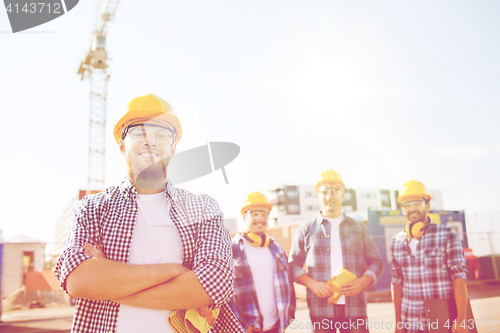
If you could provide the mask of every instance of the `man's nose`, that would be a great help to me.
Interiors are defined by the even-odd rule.
[[[147,133],[146,136],[145,143],[147,143],[149,145],[155,146],[156,144],[156,142],[152,133]]]

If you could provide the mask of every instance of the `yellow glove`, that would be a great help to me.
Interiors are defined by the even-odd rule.
[[[207,307],[198,309],[182,310],[174,311],[169,317],[168,321],[174,332],[179,333],[207,333],[215,323],[221,309],[212,310]]]
[[[354,281],[356,279],[356,275],[342,267],[337,270],[338,271],[334,274],[333,278],[326,282],[334,291],[333,295],[328,298],[327,301],[328,304],[336,304],[342,294],[340,292],[340,287],[344,284]]]

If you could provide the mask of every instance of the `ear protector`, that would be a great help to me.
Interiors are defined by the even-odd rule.
[[[270,242],[270,238],[265,234],[261,236],[251,232],[247,232],[249,233],[243,233],[243,237],[253,246],[258,247],[265,247],[269,246]]]
[[[415,238],[419,238],[423,236],[426,230],[431,224],[426,225],[422,222],[417,222],[411,223],[411,222],[406,225],[405,230],[406,234],[410,239]]]

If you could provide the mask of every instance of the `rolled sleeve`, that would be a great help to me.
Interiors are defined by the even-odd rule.
[[[451,227],[447,236],[448,237],[447,244],[447,265],[452,279],[460,278],[467,279],[467,273],[465,257],[463,251],[461,243],[457,235]]]
[[[194,262],[193,269],[203,287],[214,303],[217,307],[229,302],[234,293],[234,265],[232,257],[232,242],[229,231],[223,226],[223,215],[217,203],[214,199],[210,198],[204,216],[204,220],[200,227],[198,240],[196,245],[197,251]]]
[[[304,233],[300,225],[297,231],[294,236],[291,247],[289,255],[289,263],[291,267],[291,273],[292,271],[294,281],[296,282],[298,277],[302,275],[307,273],[303,268],[306,258],[307,254],[304,248],[304,236],[303,238]]]
[[[373,271],[368,270],[364,272],[363,275],[366,275],[372,277],[373,280],[372,285],[375,285],[378,279],[376,275]]]
[[[86,212],[86,201],[84,197],[73,214],[71,221],[68,236],[63,251],[57,261],[54,272],[56,278],[59,280],[61,288],[67,293],[66,280],[69,274],[79,265],[84,261],[92,257],[86,254],[85,255],[84,243],[89,240],[89,236],[87,230],[84,226],[87,220]]]
[[[373,286],[375,284],[382,273],[384,268],[384,263],[372,237],[367,227],[363,225],[363,230],[364,252],[364,259],[368,266],[367,270],[365,271],[363,275],[370,275],[373,279]]]

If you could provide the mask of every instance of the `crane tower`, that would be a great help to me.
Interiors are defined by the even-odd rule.
[[[105,172],[105,141],[106,107],[107,83],[109,76],[107,69],[106,37],[109,26],[109,24],[113,19],[120,0],[105,0],[99,13],[94,31],[92,37],[90,49],[78,71],[82,78],[87,77],[90,81],[89,144],[89,155],[88,174],[87,195],[91,192],[104,190]]]

